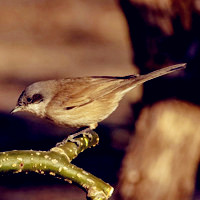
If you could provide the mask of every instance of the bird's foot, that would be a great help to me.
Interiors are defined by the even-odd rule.
[[[57,147],[61,145],[62,145],[62,146],[68,142],[76,143],[77,146],[81,146],[81,141],[76,138],[80,136],[87,137],[91,140],[92,138],[92,134],[90,133],[91,129],[92,128],[87,128],[81,131],[68,136],[69,137],[65,139],[61,142],[57,143],[56,146]]]

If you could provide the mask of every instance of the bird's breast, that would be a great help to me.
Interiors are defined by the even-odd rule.
[[[89,126],[92,124],[97,123],[105,119],[106,118],[117,108],[119,100],[121,99],[120,95],[110,94],[108,94],[98,99],[94,100],[87,104],[80,106],[73,107],[70,109],[61,108],[59,109],[54,108],[56,109],[51,108],[51,111],[48,112],[48,118],[52,120],[57,124],[64,126],[77,127]]]

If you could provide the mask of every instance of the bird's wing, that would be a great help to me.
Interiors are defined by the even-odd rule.
[[[108,94],[113,92],[117,93],[118,92],[122,92],[121,94],[123,95],[130,89],[147,81],[152,79],[172,72],[181,69],[185,68],[185,63],[179,64],[157,70],[145,75],[133,75],[122,77],[110,77],[106,76],[96,77],[92,77],[70,78],[62,79],[58,81],[58,91],[50,102],[48,106],[51,105],[52,109],[64,109],[68,110],[77,107],[83,106]]]
[[[67,79],[63,79],[60,84],[62,89],[56,94],[50,103],[52,105],[53,105],[54,109],[60,108],[68,110],[73,109],[73,108],[83,106],[93,101],[102,97],[123,85],[122,83],[126,81],[126,80],[134,77],[131,77],[133,76],[125,78],[125,77],[120,78],[112,77],[87,77],[79,78]],[[54,107],[56,106],[57,108]]]

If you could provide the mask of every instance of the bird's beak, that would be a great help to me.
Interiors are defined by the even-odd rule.
[[[22,106],[16,106],[10,113],[12,114],[16,112],[22,111],[23,110]]]

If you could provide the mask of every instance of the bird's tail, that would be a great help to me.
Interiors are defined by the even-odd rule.
[[[133,79],[133,82],[137,85],[139,85],[147,81],[155,78],[161,76],[171,73],[178,70],[184,69],[186,67],[186,63],[182,63],[182,64],[173,65],[168,67],[163,68],[149,73],[144,75],[141,75]]]

